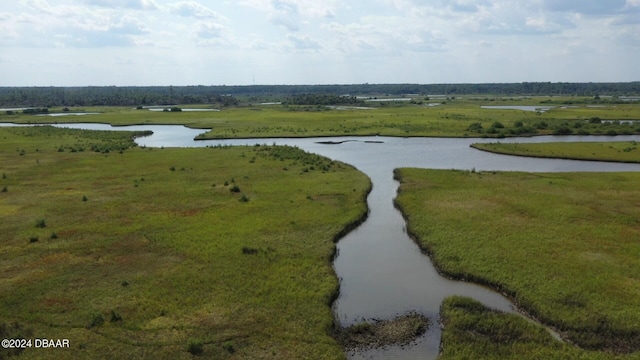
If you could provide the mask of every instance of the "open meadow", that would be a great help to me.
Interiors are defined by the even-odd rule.
[[[640,161],[640,152],[636,141],[626,142],[619,141],[615,142],[590,142],[558,143],[516,143],[510,144],[498,143],[472,144],[471,146],[477,149],[501,154],[547,158],[554,158],[601,161],[639,163]]]
[[[638,230],[640,191],[637,186],[640,181],[640,173],[550,173],[488,172],[412,169],[397,169],[396,176],[401,183],[396,202],[407,220],[409,231],[424,251],[430,254],[438,269],[447,276],[486,284],[507,294],[528,314],[553,327],[568,340],[587,350],[605,352],[593,353],[570,350],[553,342],[550,335],[523,320],[482,310],[480,304],[472,305],[467,300],[451,299],[442,307],[446,326],[443,337],[444,359],[469,358],[580,358],[612,358],[613,353],[636,353],[630,358],[638,358],[640,347],[640,276],[640,234]]]
[[[197,354],[212,359],[239,358],[270,359],[316,358],[343,359],[343,350],[332,336],[334,321],[330,306],[339,288],[331,263],[338,237],[367,216],[365,198],[371,186],[367,177],[350,166],[288,147],[225,147],[190,149],[157,149],[133,147],[132,133],[87,131],[42,127],[0,128],[0,329],[3,338],[69,339],[69,349],[26,349],[19,354],[22,359],[128,358],[187,359]],[[0,358],[18,354],[19,350],[0,350]]]
[[[221,107],[184,105],[174,107],[181,109],[194,108],[219,111],[153,111],[142,109],[119,107],[95,107],[69,108],[67,112],[62,108],[49,108],[49,114],[67,114],[79,112],[98,113],[84,116],[43,116],[25,115],[19,112],[0,114],[0,121],[27,123],[70,122],[98,122],[116,125],[147,124],[182,124],[192,128],[211,129],[202,135],[201,139],[292,137],[369,135],[450,137],[494,137],[544,135],[640,134],[640,103],[602,103],[589,98],[560,97],[498,98],[455,97],[416,101],[412,103],[398,102],[367,103],[359,107],[334,107],[318,105],[258,105],[248,104],[232,107]],[[550,106],[554,108],[546,111],[529,111],[508,109],[486,108],[482,106]]]

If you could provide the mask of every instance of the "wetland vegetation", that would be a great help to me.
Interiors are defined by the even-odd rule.
[[[331,265],[337,237],[366,215],[365,197],[370,187],[368,178],[350,166],[293,148],[264,146],[187,149],[146,149],[135,147],[130,132],[92,132],[42,126],[0,129],[0,184],[8,190],[0,194],[0,275],[0,322],[4,337],[24,336],[71,339],[71,348],[54,350],[58,358],[190,358],[193,352],[211,358],[343,358],[342,349],[332,336],[334,323],[330,306],[339,286]],[[51,356],[51,349],[24,349],[21,358],[42,358]]]
[[[382,344],[387,323],[373,321],[346,329],[336,328],[330,307],[339,286],[331,265],[336,240],[366,216],[365,198],[371,186],[367,178],[353,167],[290,147],[261,146],[188,149],[146,149],[136,147],[131,138],[146,133],[83,131],[42,126],[0,129],[0,241],[0,334],[6,337],[73,338],[70,351],[56,353],[61,358],[191,358],[194,354],[210,358],[344,358],[343,348]],[[640,348],[638,219],[640,175],[630,173],[542,174],[400,169],[395,174],[402,182],[397,202],[407,219],[410,232],[443,273],[451,277],[485,283],[505,293],[532,316],[557,329],[570,343],[558,343],[540,326],[511,315],[494,312],[467,298],[449,298],[443,305],[443,359],[476,358],[637,358]],[[365,104],[373,109],[337,108],[284,90],[275,97],[259,93],[236,96],[180,93],[185,89],[164,89],[144,103],[135,88],[116,92],[98,89],[95,101],[68,104],[59,99],[82,98],[82,92],[49,90],[51,102],[32,104],[37,110],[2,110],[0,122],[39,124],[57,120],[41,114],[92,113],[81,117],[65,117],[63,122],[91,122],[115,124],[178,124],[208,130],[200,139],[374,135],[464,137],[496,137],[547,135],[640,134],[640,103],[596,96],[602,84],[578,87],[584,96],[461,95],[449,88],[446,96],[420,95],[405,103],[381,101]],[[638,162],[635,142],[562,144],[478,144],[477,149],[520,155]],[[209,112],[168,111],[155,113],[138,106],[157,102],[168,106],[222,110]],[[481,108],[485,105],[541,105],[554,107],[544,112]],[[51,350],[26,349],[0,355],[45,358]],[[408,316],[403,324],[412,337],[422,331],[424,323]],[[630,83],[618,94],[634,93],[638,83]],[[363,99],[348,97],[342,102],[362,106]],[[543,92],[540,84],[528,87],[531,95]],[[0,87],[1,100],[16,93]],[[24,99],[34,98],[26,89],[20,95]],[[387,96],[407,94],[393,90]]]
[[[640,162],[640,153],[638,150],[638,145],[636,141],[626,142],[618,141],[620,142],[589,142],[567,143],[542,143],[534,144],[514,143],[510,144],[498,143],[472,144],[471,146],[477,149],[496,153],[512,155],[535,157],[601,161],[622,162],[630,162],[635,163]]]
[[[463,97],[429,100],[422,96],[411,103],[377,102],[371,104],[371,109],[363,110],[356,107],[337,108],[325,105],[292,105],[288,104],[256,105],[246,103],[235,106],[216,108],[223,110],[214,112],[182,111],[155,112],[129,107],[81,107],[72,109],[73,112],[93,113],[85,116],[64,117],[64,122],[88,122],[107,123],[115,125],[180,124],[199,129],[210,129],[198,139],[297,137],[372,135],[450,137],[500,137],[543,135],[621,135],[640,134],[640,103],[602,103],[591,98],[555,97],[515,98],[495,97],[487,98]],[[47,123],[58,119],[47,116],[36,116],[11,110],[11,114],[0,112],[0,122]],[[481,108],[485,104],[500,105],[519,104],[523,105],[548,104],[550,100],[559,104],[552,109],[544,112]],[[48,109],[48,115],[64,113],[64,108],[53,107]],[[200,109],[213,109],[212,105],[199,105]],[[577,102],[577,105],[565,106],[562,102]],[[594,108],[588,104],[601,104]],[[437,106],[428,106],[434,103],[441,104]]]
[[[414,169],[399,169],[395,174],[401,183],[396,203],[406,217],[409,231],[423,249],[428,252],[441,272],[450,277],[486,284],[507,294],[530,315],[552,326],[571,342],[586,350],[600,350],[607,353],[632,353],[640,350],[638,275],[640,268],[640,249],[638,228],[640,192],[637,185],[640,181],[639,173],[557,173],[481,172]],[[483,351],[493,352],[485,343],[506,343],[515,351],[514,358],[527,355],[520,339],[501,336],[511,333],[502,327],[514,320],[507,316],[480,316],[472,322],[473,326],[487,327],[494,332],[457,341],[447,329],[444,333],[445,348],[453,354],[464,347],[478,351],[471,358],[485,358]],[[445,313],[453,325],[452,331],[478,308],[474,305],[456,306],[454,301],[445,304]]]

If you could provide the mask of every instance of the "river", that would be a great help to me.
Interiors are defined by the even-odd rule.
[[[437,273],[430,260],[407,235],[404,220],[393,204],[399,184],[393,178],[393,169],[400,167],[412,167],[442,169],[461,169],[481,171],[588,172],[640,171],[640,164],[631,164],[528,158],[487,153],[468,147],[475,142],[495,142],[497,139],[362,137],[249,139],[194,141],[194,137],[203,131],[177,126],[146,126],[114,127],[102,124],[69,124],[60,126],[106,130],[153,130],[153,136],[135,139],[140,146],[157,147],[199,147],[217,145],[242,145],[267,144],[290,145],[353,165],[372,179],[373,188],[367,199],[370,212],[367,221],[338,242],[334,268],[340,280],[340,295],[334,304],[335,317],[345,326],[364,319],[387,318],[410,311],[416,311],[430,317],[432,324],[426,334],[417,341],[416,345],[358,352],[349,354],[350,359],[436,359],[439,352],[441,330],[438,325],[440,304],[445,297],[452,295],[465,295],[476,299],[488,306],[506,312],[516,312],[510,301],[492,290],[475,284],[446,279]],[[544,137],[499,139],[503,142],[602,141],[632,141],[640,138],[632,136],[542,136]],[[333,141],[339,144],[322,144]]]

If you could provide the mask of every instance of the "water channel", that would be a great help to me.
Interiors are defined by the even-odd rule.
[[[377,318],[390,318],[408,311],[417,311],[429,317],[433,322],[426,334],[413,345],[352,353],[348,356],[352,359],[436,359],[438,354],[441,330],[438,324],[440,304],[444,298],[453,295],[465,295],[480,301],[490,307],[507,312],[516,312],[510,301],[492,290],[470,283],[448,280],[437,273],[430,260],[406,234],[404,219],[392,204],[397,192],[398,184],[393,178],[393,169],[400,167],[412,167],[442,169],[461,169],[482,171],[577,172],[640,171],[640,164],[631,164],[526,158],[487,153],[468,147],[475,142],[495,142],[495,139],[356,137],[289,139],[257,139],[194,141],[194,137],[203,131],[177,126],[143,126],[113,127],[101,124],[68,124],[59,126],[108,130],[152,130],[154,135],[136,140],[140,146],[157,147],[199,147],[217,145],[242,145],[267,144],[290,145],[353,165],[371,178],[373,188],[367,200],[370,211],[368,220],[337,243],[338,254],[333,264],[340,281],[340,295],[334,305],[335,316],[345,326],[364,319]],[[562,136],[543,136],[545,137],[499,139],[503,142],[598,141],[638,141],[638,136]],[[332,145],[319,143],[332,141],[339,143]]]

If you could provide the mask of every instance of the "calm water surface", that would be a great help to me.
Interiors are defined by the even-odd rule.
[[[222,144],[234,145],[272,144],[297,146],[305,150],[353,165],[371,178],[374,187],[367,200],[370,211],[368,220],[337,243],[338,255],[333,264],[341,282],[340,295],[334,305],[335,314],[342,325],[349,325],[362,319],[387,318],[413,310],[427,315],[433,322],[426,335],[414,345],[353,353],[348,356],[355,359],[434,359],[438,356],[441,330],[438,324],[440,304],[445,297],[452,295],[470,296],[493,308],[507,312],[516,312],[509,300],[497,293],[478,285],[445,279],[436,272],[429,258],[421,253],[418,247],[406,234],[404,219],[392,204],[397,192],[398,184],[393,178],[393,168],[410,167],[488,171],[568,172],[573,171],[596,172],[625,171],[640,171],[640,165],[581,161],[524,158],[487,153],[468,147],[473,142],[495,142],[495,139],[404,138],[380,137],[350,137],[295,139],[260,139],[193,141],[194,137],[204,131],[190,129],[180,126],[157,126],[116,127],[115,129],[137,130],[153,130],[154,135],[136,140],[140,146],[161,147],[198,147]],[[546,136],[531,138],[500,139],[501,142],[595,141],[632,141],[640,138],[631,136],[594,136],[588,137],[568,136],[562,137]],[[114,129],[110,125],[96,124],[72,124],[56,126],[98,129]],[[344,141],[336,145],[319,144],[318,141]]]

